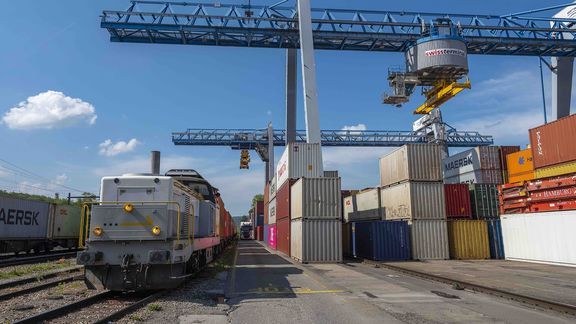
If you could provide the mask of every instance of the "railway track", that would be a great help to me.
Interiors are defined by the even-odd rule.
[[[359,260],[366,264],[375,265],[399,272],[426,279],[449,284],[460,289],[466,289],[518,302],[538,308],[550,310],[569,315],[576,316],[576,306],[542,299],[538,298],[519,294],[490,287],[475,284],[459,280],[418,271],[384,263],[361,259],[353,259],[358,261]]]
[[[0,268],[11,266],[29,264],[38,263],[48,261],[58,260],[62,258],[71,258],[76,257],[77,251],[73,251],[69,252],[62,252],[52,253],[44,255],[30,256],[13,256],[9,258],[0,259]]]

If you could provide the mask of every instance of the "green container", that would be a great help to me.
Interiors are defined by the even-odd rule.
[[[470,184],[469,187],[473,217],[475,219],[491,219],[499,217],[499,205],[498,190],[497,185],[491,184]]]
[[[76,239],[79,237],[80,217],[80,207],[69,205],[52,205],[52,215],[49,229],[50,231],[50,238],[55,240],[62,239]]]

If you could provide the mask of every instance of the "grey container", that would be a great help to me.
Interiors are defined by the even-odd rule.
[[[276,212],[276,198],[273,198],[265,208],[268,208],[268,223],[269,225],[274,224],[276,224],[277,219]]]
[[[384,209],[381,205],[380,198],[380,188],[373,188],[362,191],[355,195],[356,207],[353,212],[348,214],[345,220],[348,222],[355,221],[380,220],[384,220]]]
[[[446,219],[445,202],[444,186],[442,182],[407,182],[387,187],[381,189],[381,204],[385,211],[385,220],[414,219]]]
[[[380,159],[380,182],[381,186],[386,186],[406,181],[443,181],[441,162],[442,158],[442,146],[434,144],[407,144]]]
[[[291,256],[298,261],[305,263],[331,263],[342,262],[342,224],[339,220],[303,219],[291,220]]]
[[[453,155],[446,158],[442,161],[443,166],[444,178],[450,178],[478,170],[497,170],[500,172],[501,168],[499,154],[499,148],[495,146],[482,146]]]
[[[200,201],[199,203],[200,207],[200,211],[199,215],[198,226],[195,230],[195,237],[210,237],[215,235],[214,227],[216,215],[216,205],[209,201]]]
[[[36,201],[4,197],[0,197],[0,240],[13,239],[45,239],[48,234],[48,226],[50,214],[50,206],[48,203]]]
[[[324,177],[337,178],[339,177],[339,175],[338,171],[324,171],[323,174]]]
[[[341,178],[301,178],[292,185],[290,199],[290,214],[291,219],[297,219],[301,218],[312,219],[340,219],[342,214],[341,199]]]
[[[356,195],[350,195],[352,196],[345,197],[343,200],[343,207],[342,205],[343,213],[343,218],[345,222],[347,222],[351,221],[352,214],[356,212],[357,210],[356,199]]]
[[[297,179],[303,177],[314,178],[319,177],[323,177],[324,173],[323,172],[322,153],[320,144],[316,143],[312,144],[306,143],[289,143],[284,152],[280,158],[276,168],[276,173],[275,177],[277,182],[277,189],[280,189],[288,179]]]
[[[440,39],[434,39],[419,42],[407,50],[406,55],[406,64],[409,72],[417,72],[422,73],[427,72],[442,76],[445,72],[447,77],[457,77],[465,75],[468,71],[467,46],[463,40],[455,38],[444,38]]]
[[[438,259],[440,260],[449,259],[449,246],[447,226],[447,220],[415,220],[409,223],[412,249],[412,258],[415,260],[423,260]]]
[[[449,184],[457,184],[461,183],[464,184],[503,184],[503,173],[499,170],[484,170],[480,169],[482,170],[478,170],[457,175],[452,177],[446,178],[444,179],[444,183]]]
[[[270,182],[269,191],[269,199],[271,200],[276,197],[277,185],[276,177],[273,177]]]

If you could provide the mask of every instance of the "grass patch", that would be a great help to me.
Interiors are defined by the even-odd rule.
[[[45,263],[17,266],[13,270],[6,272],[0,272],[0,280],[3,280],[18,277],[24,276],[32,274],[45,272],[53,270],[62,269],[74,266],[73,261],[66,260],[64,261],[56,261]]]
[[[226,271],[232,268],[233,266],[234,259],[236,252],[237,243],[235,241],[225,249],[222,254],[209,265],[208,270],[211,276],[214,276],[222,271]]]
[[[147,307],[149,311],[156,311],[154,312],[160,311],[162,310],[162,306],[158,304],[154,303],[150,304]]]
[[[130,320],[138,322],[143,322],[144,320],[141,316],[134,314],[132,315],[130,315],[129,318]]]

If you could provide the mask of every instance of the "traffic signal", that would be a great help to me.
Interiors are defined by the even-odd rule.
[[[250,158],[250,154],[248,150],[243,150],[241,151],[240,160],[240,169],[249,169]]]

